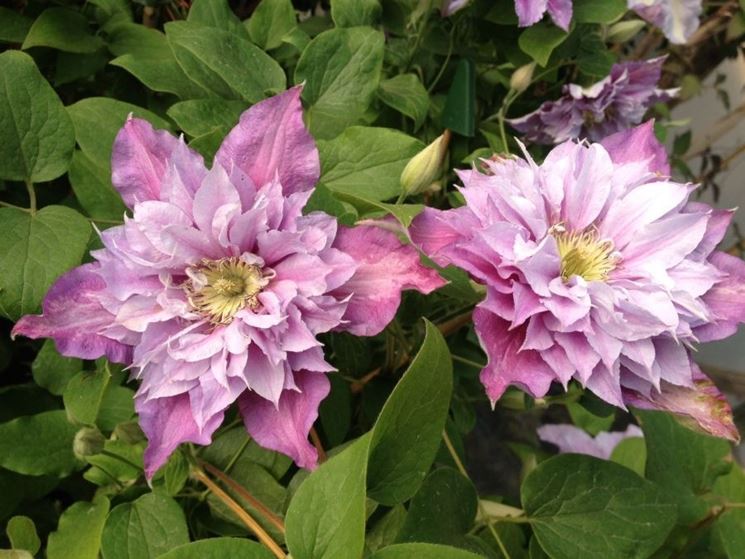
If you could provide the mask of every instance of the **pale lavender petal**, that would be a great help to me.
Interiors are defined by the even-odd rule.
[[[88,359],[95,359],[104,355],[112,361],[120,363],[130,363],[132,348],[104,335],[106,329],[114,325],[115,316],[104,308],[99,297],[105,295],[106,283],[97,272],[100,266],[94,263],[75,268],[57,279],[48,292],[42,304],[43,315],[26,315],[17,322],[12,331],[12,336],[21,335],[32,338],[54,338],[58,351],[63,355]]]
[[[588,149],[579,151],[581,158],[577,158],[579,167],[574,169],[575,179],[567,182],[562,210],[562,218],[567,227],[571,230],[582,230],[592,224],[604,208],[611,190],[611,178],[614,171],[613,164],[606,150],[600,144],[593,144]]]
[[[197,177],[204,165],[201,156],[183,144],[183,140],[176,138],[166,131],[154,129],[150,123],[142,119],[130,117],[117,135],[112,148],[112,183],[122,196],[125,204],[131,208],[138,202],[161,199],[162,182],[167,173],[171,158],[176,153],[178,158],[173,161],[183,166],[177,172],[183,175],[187,183]]]
[[[285,194],[309,190],[314,187],[320,175],[320,166],[318,154],[314,141],[304,126],[300,98],[303,86],[296,86],[283,93],[259,102],[242,114],[239,123],[227,136],[215,156],[215,160],[228,170],[237,165],[259,189],[277,176]]]
[[[702,0],[628,0],[628,7],[636,12],[644,19],[661,29],[670,42],[674,44],[685,44],[693,35],[699,27],[699,20],[702,10]]]
[[[664,147],[657,139],[654,133],[654,120],[649,120],[641,125],[615,133],[602,139],[601,143],[609,153],[614,164],[619,165],[638,163],[644,165],[649,172],[656,173],[665,176],[670,176],[670,168],[667,154]]]
[[[573,12],[572,0],[548,0],[547,11],[556,25],[565,31],[569,31],[569,26],[572,18]]]
[[[376,226],[367,225],[351,228],[341,227],[333,246],[352,257],[358,264],[357,270],[349,281],[334,291],[334,295],[341,299],[351,297],[343,320],[347,322],[339,327],[356,335],[370,336],[379,333],[393,318],[400,304],[401,292],[406,289],[415,289],[426,294],[444,285],[444,281],[435,270],[422,266],[418,252],[410,245],[405,245],[392,233]]]
[[[593,437],[582,429],[570,424],[547,424],[540,426],[537,430],[539,438],[558,447],[560,453],[573,453],[584,454],[607,460],[611,457],[613,451],[620,442],[628,438],[643,437],[641,429],[635,425],[629,425],[625,431],[602,432]]]
[[[166,398],[149,399],[141,397],[135,398],[135,408],[139,416],[140,425],[148,439],[148,445],[144,453],[145,473],[147,478],[151,479],[158,470],[181,443],[188,442],[204,445],[210,444],[212,435],[222,422],[224,413],[220,412],[209,418],[203,429],[199,429],[192,414],[189,395],[184,393],[179,395]]]
[[[312,426],[318,415],[318,406],[327,395],[330,389],[330,384],[325,374],[305,371],[294,371],[294,379],[299,391],[289,390],[283,391],[277,406],[253,392],[246,392],[239,398],[239,406],[247,431],[261,446],[280,452],[291,457],[299,467],[313,469],[317,466],[318,455],[316,449],[308,442],[308,435]]]
[[[711,323],[694,328],[694,334],[702,341],[710,341],[722,339],[736,333],[739,324],[745,322],[745,263],[741,258],[717,251],[712,254],[710,261],[720,270],[727,275],[725,279],[714,286],[707,294],[703,296],[703,300],[711,311],[714,317]]]
[[[538,22],[542,18],[548,7],[548,0],[515,0],[515,10],[517,14],[520,28],[530,26]]]

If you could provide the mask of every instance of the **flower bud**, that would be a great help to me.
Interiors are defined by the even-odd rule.
[[[445,132],[412,158],[405,167],[400,177],[400,180],[403,191],[408,195],[412,195],[420,193],[428,189],[442,173],[442,169],[450,137],[450,131],[446,130]]]
[[[98,429],[94,427],[84,427],[77,432],[74,438],[73,445],[73,451],[76,456],[81,459],[85,459],[86,457],[98,454],[103,450],[106,439]]]
[[[647,23],[641,20],[635,19],[633,20],[621,21],[610,26],[607,32],[606,41],[613,43],[624,43],[632,39]]]
[[[527,89],[531,84],[536,64],[533,62],[520,67],[514,71],[510,79],[510,88],[516,92],[521,93]]]

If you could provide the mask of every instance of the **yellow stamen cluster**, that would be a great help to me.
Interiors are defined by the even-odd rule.
[[[561,276],[564,281],[568,281],[572,276],[577,275],[588,281],[604,281],[608,279],[608,275],[616,268],[617,258],[614,253],[614,247],[612,241],[599,239],[596,229],[577,232],[567,232],[559,227],[553,233],[556,240],[561,261]]]
[[[199,266],[189,269],[190,278],[184,285],[189,301],[196,311],[208,318],[214,324],[228,324],[240,310],[247,308],[256,309],[260,305],[257,296],[270,280],[256,264],[250,264],[236,257],[232,257],[214,261],[205,259]]]

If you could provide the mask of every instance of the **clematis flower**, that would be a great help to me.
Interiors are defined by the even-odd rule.
[[[644,19],[662,30],[666,38],[673,44],[685,44],[699,27],[699,18],[702,12],[702,0],[628,0],[628,8],[634,11]]]
[[[690,347],[698,341],[718,340],[731,335],[745,318],[745,261],[714,249],[726,232],[733,213],[688,200],[694,186],[669,180],[669,168],[663,148],[655,138],[651,121],[594,144],[566,142],[553,149],[539,167],[526,152],[524,158],[500,158],[484,161],[487,171],[459,171],[466,206],[444,211],[428,208],[413,221],[410,233],[415,242],[440,265],[458,265],[486,287],[486,297],[473,312],[475,329],[489,360],[480,377],[492,404],[513,384],[537,397],[543,397],[555,381],[565,387],[574,379],[609,403],[624,408],[628,405],[667,410],[684,415],[710,434],[738,439],[728,404],[690,361]]]
[[[573,12],[572,0],[515,0],[515,8],[518,18],[519,26],[524,27],[531,26],[541,20],[546,12],[547,12],[556,25],[567,32],[571,21]]]
[[[643,61],[634,61],[615,64],[606,78],[586,88],[576,84],[568,84],[564,86],[562,97],[555,101],[546,101],[535,111],[519,118],[508,119],[509,124],[524,135],[526,140],[541,144],[553,144],[576,138],[585,138],[596,141],[640,123],[648,109],[656,103],[668,100],[677,94],[677,89],[660,89],[655,86],[660,78],[664,57]]]
[[[637,425],[629,425],[625,431],[601,432],[594,437],[582,429],[570,424],[546,424],[537,428],[538,437],[543,441],[550,443],[558,447],[560,453],[574,453],[588,455],[607,460],[610,458],[615,448],[625,439],[643,436],[642,430]]]
[[[129,118],[113,145],[112,181],[133,213],[122,225],[102,232],[103,249],[92,252],[95,261],[72,270],[54,283],[43,304],[43,315],[22,317],[13,334],[54,338],[61,354],[89,359],[101,356],[129,365],[141,383],[134,402],[149,443],[145,455],[146,474],[150,478],[181,442],[208,444],[227,407],[237,401],[248,433],[261,445],[291,456],[300,467],[314,468],[318,454],[307,438],[320,402],[330,390],[326,373],[334,369],[325,359],[319,334],[337,329],[368,336],[380,332],[395,315],[403,288],[429,292],[444,283],[434,271],[423,267],[413,247],[402,245],[396,236],[375,226],[340,227],[332,217],[320,212],[301,214],[319,176],[319,154],[302,121],[299,86],[248,108],[220,147],[211,170],[205,169],[202,157],[165,131],[154,130],[146,121]]]

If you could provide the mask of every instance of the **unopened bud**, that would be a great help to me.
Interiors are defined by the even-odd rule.
[[[78,458],[83,459],[88,456],[99,454],[104,448],[106,440],[102,433],[97,428],[91,427],[84,427],[77,432],[74,438],[73,445],[73,452]]]
[[[510,79],[510,88],[516,92],[521,93],[527,89],[531,84],[536,64],[533,62],[522,66],[514,71]]]
[[[641,20],[635,19],[633,20],[621,21],[610,26],[607,31],[606,40],[612,43],[624,43],[630,40],[637,35],[639,31],[645,27],[646,23]]]
[[[425,191],[440,177],[450,137],[450,131],[446,130],[445,132],[412,158],[405,167],[400,177],[402,189],[408,195],[414,195]]]

